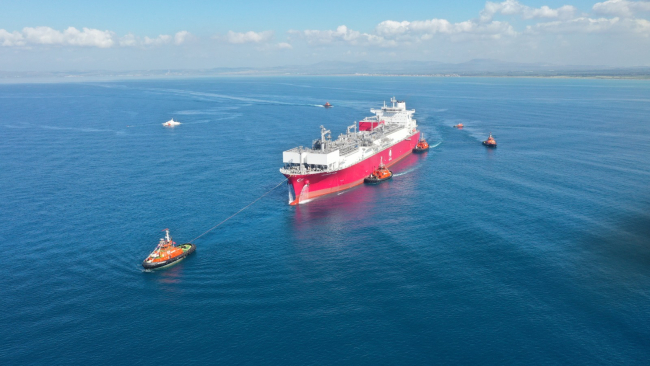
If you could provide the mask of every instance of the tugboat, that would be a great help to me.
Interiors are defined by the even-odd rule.
[[[177,246],[169,234],[169,229],[165,229],[166,234],[165,238],[161,238],[159,244],[151,254],[142,262],[142,266],[147,270],[156,269],[169,266],[183,259],[187,256],[195,251],[196,247],[193,243],[187,243]]]
[[[327,102],[322,106],[326,108],[330,108],[333,106],[328,102]]]
[[[413,152],[416,153],[424,152],[429,150],[429,145],[425,139],[424,140],[423,133],[422,133],[419,141],[417,145],[414,147]]]
[[[494,148],[498,147],[497,146],[497,144],[490,131],[490,134],[487,140],[482,142],[483,145],[487,147]]]
[[[365,178],[363,182],[370,184],[377,184],[392,178],[393,174],[390,170],[387,169],[383,163],[383,159],[382,157],[379,167],[372,172],[372,174]]]
[[[464,125],[461,123],[458,124],[453,126],[455,128],[459,129],[463,129]]]
[[[163,126],[168,127],[174,127],[181,124],[182,123],[173,120],[173,117],[172,119],[162,124]]]

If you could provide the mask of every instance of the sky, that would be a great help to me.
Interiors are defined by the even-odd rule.
[[[312,64],[324,61],[370,62],[427,61],[456,63],[485,58],[527,63],[549,63],[561,65],[597,65],[618,67],[650,66],[650,1],[609,0],[603,1],[570,0],[442,1],[435,0],[311,1],[278,0],[274,1],[162,1],[113,0],[109,2],[67,1],[0,1],[0,71],[55,71],[201,69],[224,67],[263,67]]]

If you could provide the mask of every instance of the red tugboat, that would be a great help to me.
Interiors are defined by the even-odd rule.
[[[461,123],[458,124],[453,126],[455,128],[459,129],[463,129],[464,125]]]
[[[161,238],[159,244],[151,254],[143,261],[142,265],[146,270],[155,269],[169,266],[183,259],[187,256],[195,251],[196,247],[195,244],[187,243],[177,246],[169,234],[169,229],[165,229],[166,234],[165,238]]]
[[[370,184],[377,184],[387,180],[391,179],[393,175],[392,171],[388,170],[384,164],[382,159],[379,167],[374,170],[369,176],[364,179],[364,182]]]
[[[425,134],[421,133],[421,136],[416,146],[414,147],[413,152],[415,153],[419,153],[424,152],[429,150],[429,145],[423,136]]]
[[[498,147],[497,146],[497,144],[490,131],[490,134],[487,140],[482,142],[483,145],[487,147],[494,148]]]
[[[328,102],[327,102],[322,106],[326,108],[330,108],[333,106]]]

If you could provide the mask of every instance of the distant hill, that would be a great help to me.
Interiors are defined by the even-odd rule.
[[[591,77],[614,78],[650,78],[650,67],[645,66],[618,68],[604,66],[574,65],[559,65],[547,63],[520,63],[489,59],[475,59],[461,63],[447,63],[432,61],[364,62],[325,61],[308,65],[295,65],[259,68],[246,67],[234,68],[218,68],[195,70],[186,69],[170,70],[103,71],[65,72],[0,72],[0,80],[6,82],[28,82],[34,80],[63,80],[117,79],[229,76],[300,75],[359,75],[382,76],[476,76],[513,77]]]

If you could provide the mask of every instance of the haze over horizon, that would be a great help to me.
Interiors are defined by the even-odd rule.
[[[141,1],[134,4],[121,0],[89,7],[85,2],[76,0],[60,4],[41,1],[27,1],[4,4],[0,20],[0,71],[61,71],[161,69],[199,69],[223,67],[264,67],[311,64],[326,61],[359,62],[429,61],[456,63],[477,59],[494,59],[511,62],[586,65],[601,65],[613,67],[650,66],[650,1],[607,0],[603,2],[579,0],[516,1],[488,2],[472,0],[457,4],[439,1],[373,1],[347,2],[338,0],[314,3],[287,0],[270,3],[258,1],[219,3],[204,1],[164,2]]]

